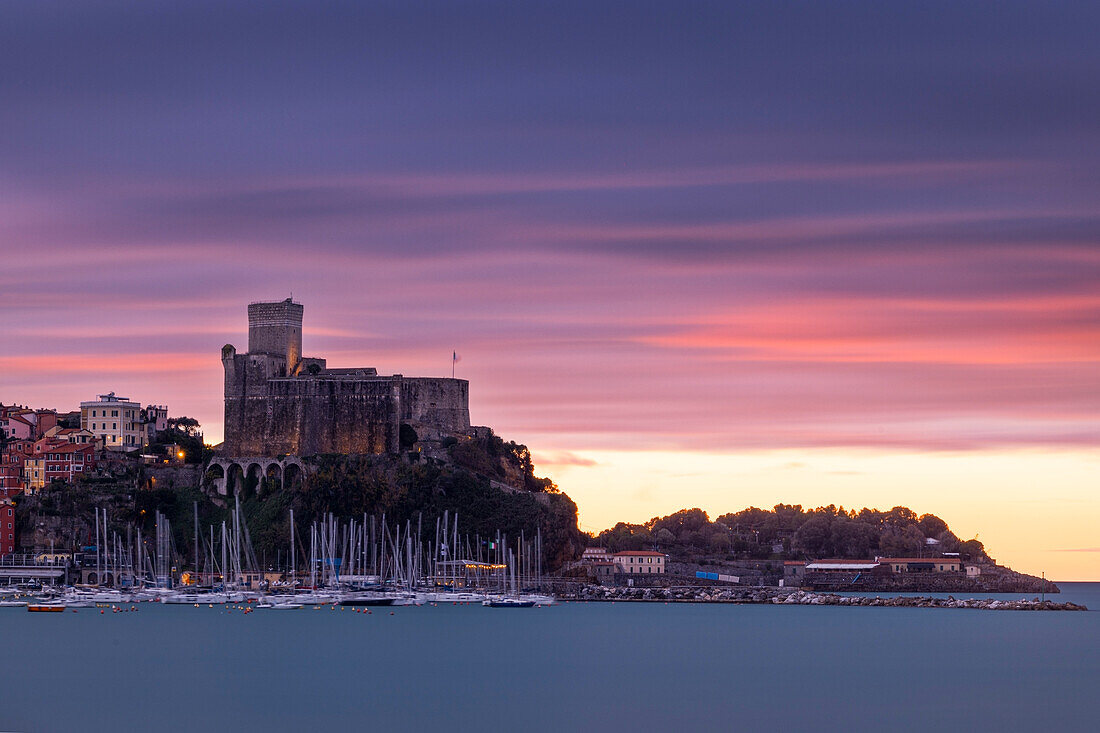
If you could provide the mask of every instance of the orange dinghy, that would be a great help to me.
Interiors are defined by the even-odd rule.
[[[30,612],[63,612],[66,607],[62,604],[51,604],[48,603],[44,604],[28,604],[27,609]]]

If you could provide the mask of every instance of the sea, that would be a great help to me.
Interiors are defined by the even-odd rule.
[[[14,731],[554,731],[1100,731],[1100,583],[1064,583],[1052,600],[1082,602],[1090,612],[1024,612],[947,609],[651,603],[568,603],[532,609],[497,609],[466,605],[332,610],[328,607],[284,611],[141,604],[132,613],[84,608],[59,614],[33,614],[19,608],[0,608],[0,730]]]

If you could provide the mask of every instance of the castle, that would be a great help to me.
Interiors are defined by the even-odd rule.
[[[395,452],[415,441],[469,432],[468,381],[450,378],[379,376],[375,367],[329,369],[325,359],[302,356],[303,306],[289,298],[283,301],[251,303],[248,307],[248,353],[240,354],[228,343],[222,350],[225,406],[223,456],[305,456],[326,453],[359,454]]]

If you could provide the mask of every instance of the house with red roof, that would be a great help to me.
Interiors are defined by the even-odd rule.
[[[649,574],[666,573],[665,567],[666,555],[660,552],[652,551],[625,551],[616,553],[612,556],[613,560],[620,569],[620,572],[627,574]]]
[[[72,481],[77,475],[92,470],[95,466],[95,445],[57,442],[43,445],[41,440],[36,445],[36,452],[24,461],[24,479],[27,492],[34,494],[55,480]]]

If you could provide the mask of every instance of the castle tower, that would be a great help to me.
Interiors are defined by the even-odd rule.
[[[293,302],[291,298],[278,302],[255,302],[248,305],[249,339],[248,354],[264,354],[286,359],[286,374],[293,374],[301,360],[302,352],[302,328],[304,308],[302,304]]]

